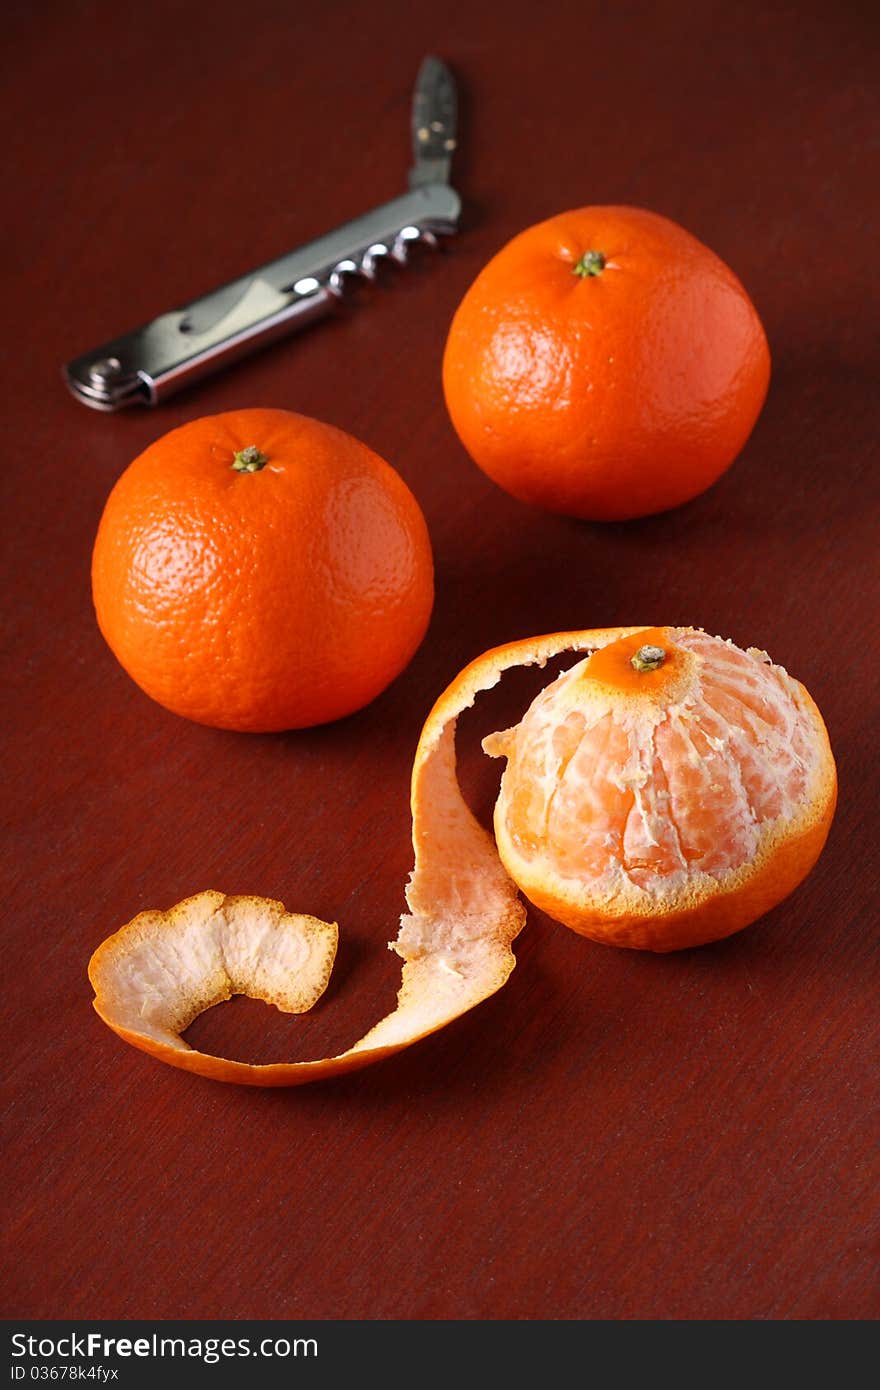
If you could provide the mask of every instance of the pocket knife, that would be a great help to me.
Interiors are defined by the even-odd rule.
[[[422,62],[415,87],[412,110],[413,165],[409,175],[409,191],[326,234],[188,304],[72,360],[63,368],[67,385],[79,402],[106,413],[134,404],[155,405],[171,393],[277,337],[307,325],[331,311],[341,297],[350,276],[375,280],[377,266],[383,259],[403,266],[414,243],[437,244],[437,238],[457,231],[461,203],[449,180],[451,160],[456,143],[457,111],[455,84],[447,66],[431,55]]]

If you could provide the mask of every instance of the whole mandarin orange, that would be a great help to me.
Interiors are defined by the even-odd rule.
[[[154,441],[122,474],[109,496],[98,530],[92,561],[93,598],[100,630],[123,667],[148,695],[175,713],[204,724],[235,730],[270,731],[304,727],[339,718],[367,705],[404,669],[425,635],[433,604],[433,567],[428,529],[417,501],[398,473],[364,444],[332,426],[283,410],[247,409],[195,420]]]
[[[695,497],[718,479],[744,446],[765,400],[771,370],[768,346],[758,314],[741,283],[723,261],[681,227],[657,214],[629,207],[597,205],[561,214],[521,232],[489,262],[466,294],[452,322],[442,366],[447,410],[461,441],[479,467],[512,496],[557,512],[593,520],[622,520],[665,510]]]

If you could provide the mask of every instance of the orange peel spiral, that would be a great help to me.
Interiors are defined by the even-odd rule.
[[[512,944],[526,919],[517,883],[531,899],[579,931],[621,944],[669,949],[722,935],[745,924],[742,912],[713,912],[712,903],[725,900],[725,875],[694,868],[709,906],[709,934],[701,934],[699,892],[695,898],[687,847],[679,836],[681,890],[663,924],[664,896],[638,877],[661,871],[657,851],[667,852],[647,818],[625,847],[604,831],[610,857],[630,853],[624,892],[601,864],[590,869],[594,882],[575,886],[563,864],[546,862],[553,845],[534,832],[538,823],[547,829],[546,801],[554,799],[552,758],[576,764],[579,739],[565,741],[585,671],[597,721],[611,714],[625,732],[643,723],[645,693],[654,711],[687,706],[690,677],[718,640],[688,629],[634,627],[557,633],[496,647],[470,663],[441,695],[425,721],[415,756],[410,787],[415,864],[406,889],[407,912],[391,947],[404,961],[396,1008],[343,1053],[318,1060],[251,1064],[201,1053],[181,1036],[199,1013],[234,994],[246,994],[296,1014],[313,1006],[328,985],[337,946],[337,925],[290,912],[276,901],[204,891],[164,912],[143,912],[97,947],[88,967],[98,1014],[122,1039],[168,1064],[218,1080],[261,1086],[296,1085],[353,1070],[392,1055],[451,1022],[503,987],[515,965]],[[768,670],[778,706],[796,710],[785,736],[799,739],[792,764],[813,759],[800,781],[792,772],[788,789],[805,804],[773,808],[772,798],[749,864],[734,866],[736,899],[746,898],[748,921],[792,890],[818,857],[833,813],[837,781],[822,718],[803,688],[761,653],[721,644],[749,664],[749,681]],[[456,775],[455,735],[458,716],[512,666],[539,665],[568,650],[589,657],[606,649],[592,679],[583,660],[540,694],[518,727],[483,741],[487,751],[510,759],[496,809],[496,839],[479,824],[461,794]],[[643,685],[620,662],[658,636],[674,652],[665,673],[647,666]],[[623,797],[644,806],[651,780],[643,757]],[[566,835],[584,828],[576,806],[563,806]],[[777,844],[786,851],[784,873],[767,874]],[[510,808],[525,786],[527,804],[519,823]],[[531,722],[542,726],[532,745],[522,739]],[[605,813],[588,793],[583,801],[591,815]],[[698,848],[707,825],[697,817],[694,832]],[[530,772],[537,776],[538,795],[527,787]],[[632,839],[641,833],[640,849],[632,861]]]

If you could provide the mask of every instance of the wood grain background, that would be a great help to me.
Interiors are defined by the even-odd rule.
[[[1,1311],[8,1317],[146,1317],[836,1319],[876,1317],[877,770],[877,393],[876,268],[877,21],[874,5],[509,1],[305,5],[153,0],[149,8],[74,0],[6,7],[4,306],[3,624],[6,821],[2,939],[5,1216]],[[488,646],[539,631],[632,623],[692,623],[766,649],[806,683],[825,714],[839,762],[842,801],[826,852],[808,884],[751,930],[717,946],[664,958],[592,946],[532,911],[509,987],[468,1017],[398,1059],[338,1082],[268,1095],[185,1077],[126,1048],[92,1014],[85,964],[96,943],[135,913],[210,887],[263,894],[342,923],[342,950],[327,1000],[301,1021],[239,999],[201,1018],[191,1040],[254,1061],[320,1054],[349,1042],[393,1003],[399,975],[388,952],[410,866],[408,775],[423,715],[461,665]],[[353,431],[397,466],[424,505],[436,550],[437,606],[428,638],[407,672],[367,711],[331,727],[283,736],[237,736],[188,725],[149,702],[116,665],[93,623],[88,579],[90,547],[107,492],[122,469],[152,438],[188,418],[246,404],[291,407]],[[632,202],[674,217],[725,257],[749,288],[767,327],[775,365],[768,403],[742,458],[711,492],[678,512],[626,525],[586,525],[532,511],[498,491],[465,457],[444,414],[438,366],[451,313],[481,265],[517,230],[554,212],[590,202]],[[179,397],[164,409],[101,417],[71,401],[58,374],[64,360],[394,195],[405,186],[411,83],[426,50],[448,59],[462,84],[462,143],[454,174],[467,210],[460,239],[358,298],[349,312]],[[497,769],[479,754],[478,735],[516,717],[537,686],[517,675],[461,723],[463,781],[481,815],[489,815]]]

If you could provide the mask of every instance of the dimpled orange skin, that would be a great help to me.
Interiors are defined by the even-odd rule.
[[[443,364],[444,391],[451,420],[469,455],[488,476],[519,500],[584,519],[622,520],[665,510],[693,498],[715,482],[742,449],[764,404],[770,376],[769,347],[758,315],[737,276],[709,249],[669,219],[637,208],[606,206],[566,212],[521,232],[489,262],[466,294],[451,324]],[[599,252],[605,263],[593,275],[574,271],[588,252]]]
[[[100,630],[123,667],[149,696],[177,714],[207,725],[242,731],[273,731],[311,726],[349,714],[375,698],[406,666],[425,634],[433,603],[433,566],[428,532],[419,504],[399,475],[365,445],[334,427],[282,410],[250,409],[194,420],[158,439],[123,472],[108,499],[95,542],[92,567],[93,598]],[[269,460],[255,472],[235,471],[234,456],[254,445]]]

